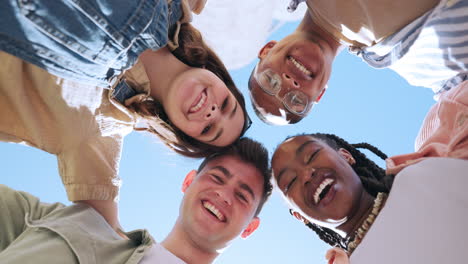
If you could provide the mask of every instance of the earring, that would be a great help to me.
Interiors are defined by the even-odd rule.
[[[309,221],[306,219],[299,213],[295,211],[292,211],[290,208],[290,214],[296,218],[298,220],[302,222],[307,225],[308,223],[309,225]]]

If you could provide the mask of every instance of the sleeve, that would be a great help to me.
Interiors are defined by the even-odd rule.
[[[64,150],[58,154],[58,164],[61,177],[67,193],[69,201],[92,200],[118,200],[118,194],[121,183],[118,173],[121,154],[121,149],[123,141],[123,136],[119,134],[114,134],[110,136],[103,136],[95,137],[73,147]]]
[[[26,229],[25,219],[26,215],[33,219],[39,219],[61,208],[66,207],[62,204],[58,203],[51,204],[45,203],[41,203],[38,198],[28,193],[14,190],[4,185],[0,185],[0,252],[6,248],[11,243]]]
[[[387,166],[387,174],[395,174],[402,170],[406,166],[416,163],[428,157],[447,157],[461,159],[468,159],[468,81],[466,81],[444,93],[436,104],[432,106],[427,115],[420,130],[415,143],[416,152],[408,154],[399,155],[391,157],[386,160]]]

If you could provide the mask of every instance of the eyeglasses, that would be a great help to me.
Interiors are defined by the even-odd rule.
[[[295,89],[287,93],[281,98],[279,94],[282,88],[282,77],[271,69],[267,69],[258,74],[258,67],[259,63],[258,62],[255,68],[253,76],[257,82],[264,92],[279,99],[283,104],[287,110],[294,114],[301,116],[305,115],[316,102],[311,102],[309,105],[309,100],[308,95],[301,91]]]
[[[245,117],[243,129],[241,133],[241,136],[243,136],[247,130],[251,127],[252,123],[252,122],[248,114],[246,114]]]

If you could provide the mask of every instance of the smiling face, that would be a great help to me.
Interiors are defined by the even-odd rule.
[[[279,116],[287,120],[291,123],[295,123],[303,117],[291,113],[278,98],[283,98],[284,95],[293,90],[299,90],[307,95],[310,103],[318,100],[326,85],[329,79],[332,65],[335,55],[333,51],[326,41],[315,35],[295,32],[278,42],[273,41],[266,44],[261,50],[259,54],[260,61],[257,70],[259,73],[267,70],[271,70],[281,77],[282,87],[278,97],[271,96],[263,91],[256,80],[250,83],[250,89],[253,100],[261,112],[275,116]]]
[[[180,210],[180,217],[183,228],[193,242],[205,250],[211,251],[225,248],[230,241],[239,236],[254,218],[256,210],[263,196],[263,177],[258,169],[251,164],[245,162],[234,156],[225,155],[214,159],[208,162],[205,167],[201,170],[186,190]]]
[[[274,178],[285,197],[295,210],[299,212],[309,220],[324,226],[333,227],[336,223],[340,223],[354,215],[359,207],[360,198],[364,190],[360,179],[349,164],[353,160],[351,154],[343,148],[337,151],[320,140],[310,136],[297,136],[283,142],[274,153],[272,163]]]
[[[191,68],[177,77],[169,88],[170,90],[166,99],[163,104],[164,109],[172,123],[186,134],[195,139],[208,144],[218,146],[226,146],[230,144],[240,136],[244,125],[244,112],[236,99],[223,82],[214,74],[208,70],[197,68]]]

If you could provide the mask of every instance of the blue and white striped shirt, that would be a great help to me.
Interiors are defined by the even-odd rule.
[[[390,67],[408,81],[411,85],[429,87],[437,94],[450,89],[468,78],[468,0],[442,0],[437,6],[399,31],[374,46],[357,49],[350,48],[351,52],[355,53],[370,65],[376,68]]]

